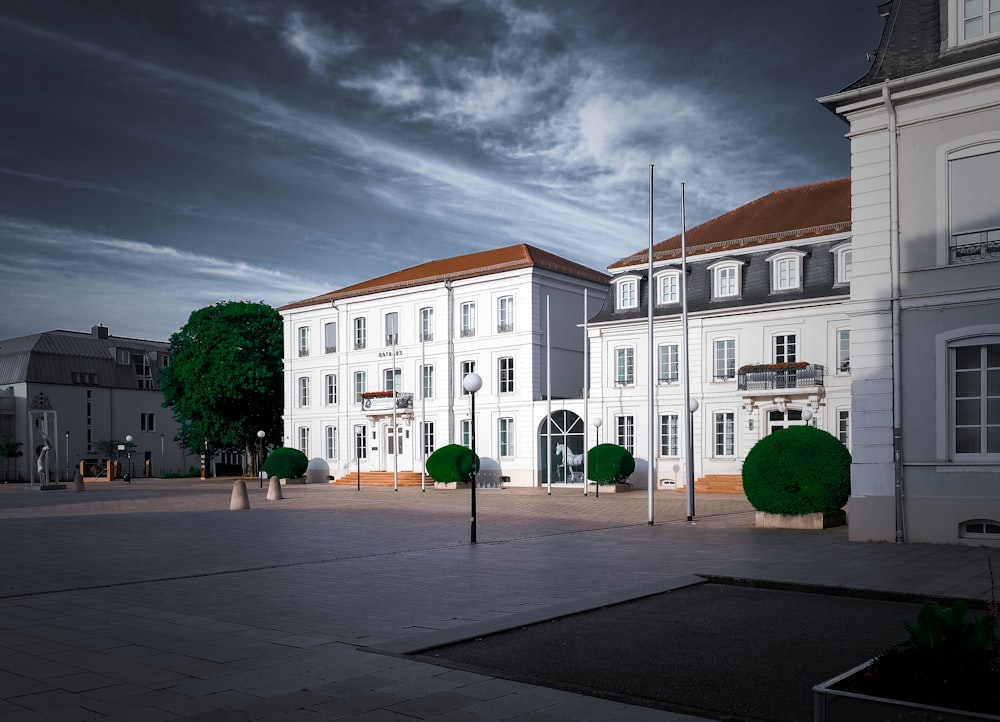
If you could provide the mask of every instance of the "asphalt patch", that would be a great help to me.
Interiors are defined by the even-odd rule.
[[[883,649],[907,638],[901,622],[915,620],[921,604],[711,583],[705,583],[424,651],[419,656],[436,663],[538,685],[719,720],[747,720],[769,722],[805,722],[813,718],[812,687],[873,657]]]

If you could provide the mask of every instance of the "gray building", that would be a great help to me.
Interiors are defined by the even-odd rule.
[[[0,341],[0,442],[21,442],[21,457],[0,458],[0,480],[23,481],[57,480],[69,479],[81,460],[105,461],[100,442],[132,438],[131,459],[133,477],[155,476],[171,469],[186,469],[198,459],[187,455],[174,440],[178,427],[170,411],[164,408],[158,373],[169,363],[169,343],[112,336],[107,327],[99,325],[86,332],[56,330]]]

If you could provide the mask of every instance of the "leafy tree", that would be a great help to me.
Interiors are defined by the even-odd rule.
[[[170,338],[170,364],[163,371],[161,378],[165,407],[170,407],[181,428],[176,439],[194,454],[206,452],[206,465],[215,449],[246,453],[250,459],[256,451],[257,430],[264,430],[268,439],[280,439],[283,404],[283,343],[281,318],[276,310],[264,303],[224,301],[192,312],[185,326]]]
[[[0,455],[6,459],[6,477],[10,479],[10,469],[13,459],[23,456],[23,451],[19,450],[23,443],[7,437],[0,445]]]

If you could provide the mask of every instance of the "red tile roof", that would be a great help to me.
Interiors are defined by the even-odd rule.
[[[511,246],[428,262],[317,296],[288,304],[278,309],[284,310],[327,303],[341,299],[406,288],[445,281],[462,279],[532,267],[553,271],[584,280],[607,284],[611,280],[607,274],[594,270],[528,244],[518,244]]]
[[[849,177],[804,186],[776,191],[688,230],[686,234],[687,254],[692,255],[763,245],[803,238],[809,238],[849,231],[851,227],[851,191]],[[681,238],[679,234],[653,245],[654,261],[680,257]],[[648,263],[648,249],[643,249],[610,265],[609,270]]]

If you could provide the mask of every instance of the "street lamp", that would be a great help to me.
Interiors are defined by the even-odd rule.
[[[127,435],[125,438],[126,443],[126,447],[128,462],[128,472],[126,476],[125,481],[130,484],[131,483],[132,469],[131,455],[132,453],[132,443],[133,439],[132,435]]]
[[[263,460],[262,455],[262,446],[263,440],[266,435],[264,430],[260,430],[257,432],[258,442],[257,469],[261,488],[263,487],[263,479],[264,477],[262,469],[262,464]]]
[[[355,435],[355,446],[357,473],[357,490],[361,491],[361,471],[360,467],[361,457],[361,453],[363,449],[365,428],[364,425],[355,425],[354,429]]]
[[[694,447],[693,431],[694,423],[694,414],[699,410],[699,403],[697,399],[689,396],[688,403],[688,412],[686,427],[686,444],[687,466],[686,480],[687,522],[693,522],[695,514]]]
[[[463,389],[471,395],[471,449],[473,457],[473,462],[471,492],[471,543],[476,543],[476,484],[477,480],[476,455],[476,427],[475,404],[475,394],[482,388],[482,379],[477,373],[473,372],[466,375],[462,382]]]
[[[801,417],[804,422],[806,426],[811,426],[814,415],[812,411],[808,408],[805,408],[802,412]]]
[[[600,441],[599,436],[602,423],[602,419],[599,417],[592,422],[595,428],[596,436],[596,442],[595,446],[600,446]],[[599,489],[600,483],[599,479],[595,479],[595,497],[599,497]],[[599,461],[599,453],[595,451],[595,462]],[[589,481],[585,480],[585,485]]]

